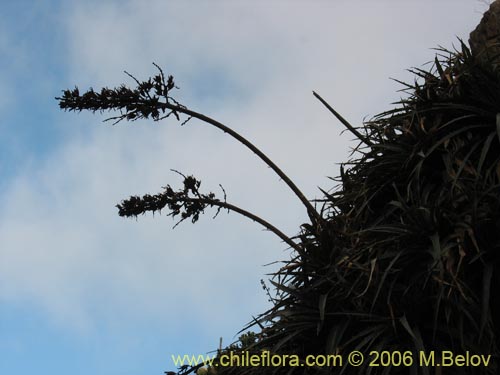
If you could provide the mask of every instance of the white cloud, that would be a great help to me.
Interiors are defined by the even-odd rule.
[[[92,329],[96,320],[117,309],[131,316],[150,317],[166,322],[183,318],[188,310],[200,325],[212,323],[206,335],[234,331],[264,307],[266,298],[259,286],[259,278],[277,267],[262,269],[259,265],[288,257],[284,245],[254,224],[223,214],[212,223],[209,213],[193,227],[188,222],[171,232],[172,221],[165,217],[141,217],[137,222],[118,218],[113,205],[130,194],[154,193],[167,183],[182,182],[168,169],[172,168],[201,177],[207,189],[217,190],[219,181],[226,187],[229,200],[264,216],[293,236],[306,216],[304,210],[287,188],[256,157],[219,131],[193,120],[181,129],[173,120],[158,124],[121,124],[114,127],[98,124],[99,116],[61,114],[61,121],[73,122],[76,136],[41,165],[35,162],[12,182],[4,197],[0,223],[0,299],[35,301],[56,319],[82,329]],[[150,62],[156,61],[177,77],[180,98],[188,105],[226,123],[263,148],[311,197],[319,194],[316,186],[330,187],[325,176],[337,174],[337,163],[346,160],[350,135],[338,136],[342,128],[310,94],[314,88],[356,125],[366,116],[385,110],[398,97],[388,77],[408,77],[403,70],[433,58],[429,49],[437,44],[450,45],[455,35],[465,37],[479,18],[471,2],[388,2],[353,4],[346,2],[289,3],[223,2],[128,2],[79,2],[67,15],[69,87],[76,83],[83,88],[118,85],[126,79],[123,68],[143,78],[155,71]],[[222,80],[227,91],[216,89]]]

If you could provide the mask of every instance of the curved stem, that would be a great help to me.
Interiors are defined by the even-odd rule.
[[[185,198],[181,201],[190,202],[198,202],[203,204],[215,206],[227,209],[233,211],[254,221],[260,224],[268,230],[275,234],[291,247],[298,251],[300,250],[299,245],[291,240],[290,238],[277,228],[273,225],[265,220],[254,214],[239,207],[226,202],[224,202],[207,198]]]
[[[191,110],[179,105],[174,105],[170,103],[158,103],[159,106],[173,111],[183,113],[207,123],[219,129],[228,134],[247,147],[269,166],[290,188],[300,200],[306,208],[309,216],[312,222],[315,223],[322,221],[322,217],[316,210],[300,190],[286,174],[270,159],[261,151],[244,137],[230,128],[219,122],[209,117],[197,112]]]

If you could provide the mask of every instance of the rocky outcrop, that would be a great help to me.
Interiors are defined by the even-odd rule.
[[[480,22],[474,31],[470,33],[469,43],[472,54],[478,58],[482,62],[488,64],[492,64],[496,67],[500,67],[500,0],[495,0],[490,6],[489,10],[485,12]]]

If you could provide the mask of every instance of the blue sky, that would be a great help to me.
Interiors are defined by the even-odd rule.
[[[262,266],[291,256],[282,242],[246,219],[223,213],[214,221],[210,212],[195,225],[185,223],[171,231],[174,222],[165,215],[128,220],[119,218],[114,205],[131,194],[156,193],[165,185],[182,183],[171,168],[199,177],[205,189],[217,191],[220,182],[228,192],[228,201],[261,215],[292,236],[306,220],[305,210],[277,177],[249,152],[217,130],[194,120],[181,128],[175,121],[123,123],[116,126],[102,123],[103,115],[61,113],[54,98],[65,88],[132,84],[123,69],[143,79],[155,73],[152,61],[161,65],[180,87],[177,98],[187,106],[222,121],[249,138],[265,152],[312,198],[320,196],[318,186],[328,189],[341,161],[345,161],[354,142],[311,94],[315,89],[354,125],[388,108],[399,98],[398,87],[389,77],[412,81],[406,69],[433,60],[433,46],[451,47],[457,36],[466,39],[488,5],[480,1],[260,1],[24,1],[2,0],[0,15],[0,361],[0,374],[90,374],[97,375],[160,374],[173,367],[170,354],[205,353],[216,348],[221,336],[227,345],[250,319],[269,306],[258,281],[280,265]]]

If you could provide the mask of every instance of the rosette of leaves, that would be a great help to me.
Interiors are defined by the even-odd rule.
[[[357,130],[363,146],[357,150],[360,156],[343,165],[336,190],[325,191],[324,208],[326,223],[319,229],[307,224],[302,226],[298,256],[285,264],[275,275],[274,284],[282,293],[275,306],[258,318],[263,334],[251,349],[269,348],[276,353],[298,354],[302,359],[308,354],[348,353],[358,349],[368,358],[361,367],[309,368],[266,369],[271,373],[390,374],[434,374],[437,369],[421,366],[418,360],[420,352],[435,352],[437,364],[441,351],[492,355],[488,367],[453,367],[452,374],[498,374],[500,323],[500,75],[495,66],[479,63],[464,43],[460,42],[460,50],[450,51],[440,48],[430,70],[413,69],[416,79],[414,84],[404,84],[408,96],[400,101],[395,109],[382,113]],[[413,352],[413,365],[369,367],[369,352]],[[263,373],[261,369],[247,369],[247,373]],[[240,369],[227,369],[228,373],[241,374]]]

